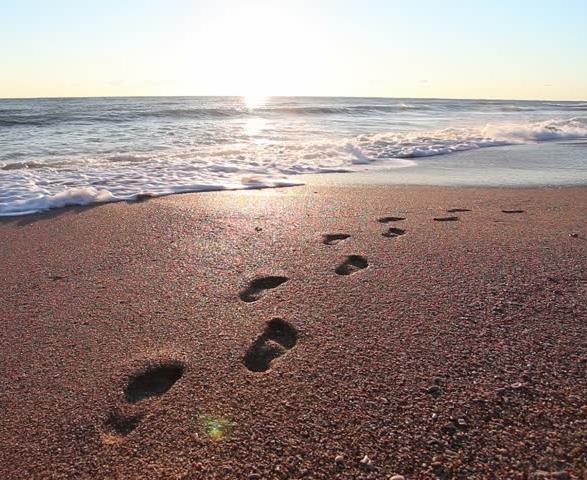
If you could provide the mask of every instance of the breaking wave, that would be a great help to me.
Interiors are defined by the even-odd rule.
[[[546,121],[514,124],[489,124],[481,128],[452,128],[439,130],[431,132],[415,132],[392,134],[361,135],[354,144],[363,152],[366,157],[373,159],[402,158],[411,158],[441,155],[474,149],[537,142],[587,138],[587,120],[580,118],[573,118],[568,120],[550,120]]]

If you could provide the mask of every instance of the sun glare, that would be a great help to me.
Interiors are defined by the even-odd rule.
[[[269,97],[263,95],[255,94],[250,95],[243,96],[243,102],[248,109],[253,110],[260,107],[264,106],[267,102]]]
[[[277,95],[284,95],[292,91],[303,91],[313,77],[307,73],[317,71],[324,58],[317,53],[311,27],[307,26],[302,36],[296,27],[304,22],[298,11],[291,6],[278,6],[267,4],[252,6],[247,2],[243,2],[239,6],[230,11],[230,15],[219,15],[209,20],[204,28],[187,35],[182,42],[187,48],[177,53],[179,62],[183,62],[185,73],[180,86],[187,91],[203,80],[202,65],[207,65],[209,71],[213,71],[216,79],[214,87],[220,94],[241,95],[243,104],[248,109],[260,108],[267,100],[268,96]],[[205,42],[213,44],[214,48],[199,50],[199,60],[195,62],[185,62],[184,58],[190,58],[193,54],[193,48]]]

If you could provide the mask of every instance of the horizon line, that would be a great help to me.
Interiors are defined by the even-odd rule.
[[[538,99],[506,98],[488,97],[484,98],[478,97],[434,97],[382,96],[333,95],[268,95],[263,98],[331,98],[354,99],[390,99],[399,100],[403,99],[426,100],[460,100],[483,101],[509,101],[532,102],[545,102],[549,101],[568,102],[587,102],[587,99],[554,99],[550,98]],[[80,99],[100,99],[133,98],[246,98],[251,95],[92,95],[88,96],[50,96],[28,97],[0,97],[0,101],[9,100],[57,100]]]

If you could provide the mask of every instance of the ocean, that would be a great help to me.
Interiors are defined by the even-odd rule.
[[[517,175],[515,184],[587,184],[587,102],[413,99],[405,98],[318,98],[286,97],[264,98],[219,97],[136,97],[124,98],[0,99],[0,216],[24,215],[70,205],[125,200],[183,192],[289,186],[303,183],[306,174],[363,171],[384,175],[387,181],[407,182],[406,172],[418,172],[418,183],[451,184],[451,178],[458,178],[458,184],[511,184],[511,178],[503,169],[505,162],[510,170],[527,172]],[[575,150],[552,150],[552,144],[576,146]]]

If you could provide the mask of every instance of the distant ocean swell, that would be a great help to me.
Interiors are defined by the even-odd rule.
[[[425,103],[402,103],[387,105],[376,105],[314,106],[284,106],[249,108],[245,106],[216,107],[168,108],[149,109],[134,111],[126,111],[116,107],[111,111],[94,113],[88,112],[73,114],[69,112],[53,112],[45,113],[31,112],[25,109],[0,109],[0,127],[16,127],[57,125],[61,123],[67,124],[88,123],[123,123],[152,118],[186,119],[228,119],[232,118],[282,115],[299,116],[313,116],[336,115],[359,116],[384,115],[396,113],[410,113],[474,111],[479,105],[460,105]],[[538,109],[531,105],[519,105],[503,103],[494,103],[485,102],[483,106],[499,112],[533,112]],[[566,105],[551,103],[546,105],[552,108],[563,108],[570,112],[587,111],[587,104]]]
[[[305,107],[298,106],[250,109],[245,107],[231,108],[195,108],[163,109],[133,112],[115,112],[95,115],[89,114],[73,116],[66,114],[32,114],[28,112],[16,111],[0,111],[0,127],[44,126],[62,123],[74,124],[81,122],[110,123],[122,123],[151,118],[194,119],[218,119],[236,117],[257,117],[261,115],[290,115],[294,116],[313,115],[346,115],[357,116],[409,111],[429,111],[433,107],[426,105],[421,105],[400,104],[398,105],[365,105],[338,107],[317,106]]]

